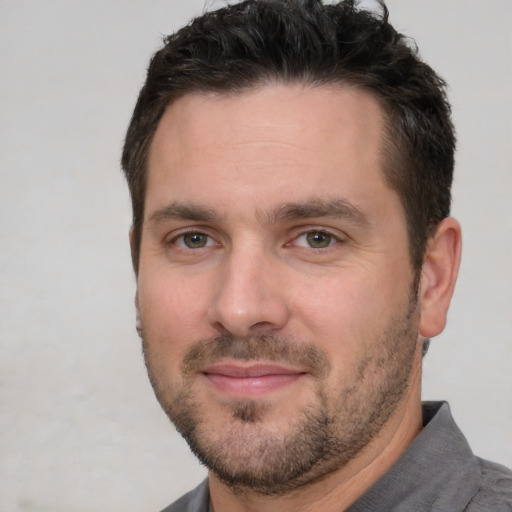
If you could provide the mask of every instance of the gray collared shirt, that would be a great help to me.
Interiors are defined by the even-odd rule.
[[[455,423],[446,402],[424,402],[423,407],[423,419],[424,429],[392,467],[360,498],[345,512],[512,512],[512,471],[502,466],[474,456],[465,438]],[[202,484],[162,511],[163,512],[208,512],[209,498],[208,483],[206,479]]]

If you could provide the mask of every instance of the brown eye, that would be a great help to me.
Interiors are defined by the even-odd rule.
[[[323,248],[327,247],[331,244],[332,240],[332,236],[325,232],[317,231],[313,231],[306,234],[306,240],[309,246],[313,248]]]

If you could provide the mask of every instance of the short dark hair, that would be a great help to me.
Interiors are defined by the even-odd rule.
[[[122,164],[130,190],[133,212],[133,240],[132,253],[135,272],[138,268],[146,189],[148,153],[158,124],[167,106],[182,95],[195,92],[238,92],[271,82],[298,83],[315,86],[336,84],[357,87],[369,92],[379,100],[385,114],[383,170],[388,185],[399,194],[406,215],[412,265],[418,271],[421,267],[427,242],[438,222],[449,215],[455,144],[455,136],[446,95],[446,84],[429,66],[420,60],[415,44],[394,29],[388,21],[388,10],[382,2],[380,14],[360,9],[354,0],[325,5],[319,0],[246,0],[203,15],[164,40],[164,46],[153,56],[127,132],[122,157]]]

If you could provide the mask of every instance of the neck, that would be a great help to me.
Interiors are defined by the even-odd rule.
[[[419,433],[422,427],[421,396],[421,362],[414,367],[408,392],[385,426],[360,454],[340,469],[315,482],[284,495],[274,496],[263,496],[249,492],[234,492],[210,472],[209,479],[211,509],[215,512],[309,512],[315,511],[330,512],[344,510],[352,504],[382,476],[389,470]]]

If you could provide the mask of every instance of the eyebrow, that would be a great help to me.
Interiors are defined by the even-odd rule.
[[[292,202],[281,205],[268,215],[268,219],[271,224],[275,224],[279,222],[325,217],[342,218],[361,225],[365,225],[370,224],[368,218],[362,210],[347,200],[339,198],[327,200],[316,198],[302,202]]]
[[[304,201],[284,203],[270,212],[258,212],[257,217],[272,225],[282,222],[326,217],[337,218],[342,218],[360,225],[369,225],[369,220],[362,210],[348,201],[340,198],[327,200],[316,198]],[[153,212],[148,219],[149,224],[157,224],[170,220],[188,220],[196,222],[215,222],[219,220],[219,216],[215,210],[199,205],[184,203],[174,202],[169,205]]]
[[[175,202],[154,212],[149,217],[148,222],[152,224],[158,224],[167,220],[189,220],[197,222],[211,222],[215,220],[217,216],[214,210],[198,205],[178,203],[179,202]]]

